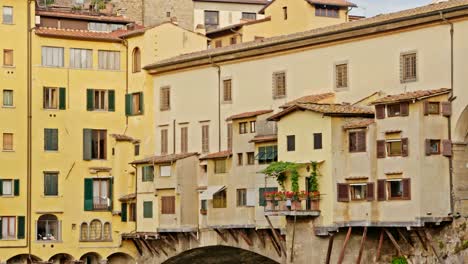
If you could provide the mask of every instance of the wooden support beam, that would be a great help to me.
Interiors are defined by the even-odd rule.
[[[174,245],[169,242],[166,237],[163,237],[159,240],[161,241],[170,249],[175,252],[178,250],[174,247]]]
[[[429,232],[428,232],[424,229],[423,231],[428,242],[435,256],[437,257],[438,263],[443,263],[442,259],[441,258],[437,252],[434,246],[432,241],[432,237]]]
[[[423,249],[424,247],[425,251],[428,251],[427,244],[426,246],[425,240],[420,234],[418,230],[414,230],[418,238],[423,246]]]
[[[262,246],[264,249],[266,245],[265,240],[265,235],[263,231],[264,230],[255,230],[255,234],[256,233],[259,240],[262,245]]]
[[[247,231],[244,231],[244,229],[240,229],[239,231],[238,229],[239,234],[249,246],[253,246],[253,242],[252,241],[249,237]]]
[[[143,256],[143,251],[141,245],[139,241],[136,241],[138,240],[134,238],[132,239],[131,239],[133,243],[135,246],[135,247],[140,255],[141,256]]]
[[[325,264],[330,264],[332,250],[333,246],[334,238],[334,234],[332,233],[329,238],[329,241],[328,246],[326,259]]]
[[[382,246],[383,244],[384,235],[384,231],[382,228],[380,234],[379,242],[376,255],[375,261],[379,261],[380,259]]]
[[[146,246],[151,254],[154,256],[159,256],[159,252],[155,251],[151,245],[150,245],[146,239],[141,239],[142,244]]]
[[[163,245],[162,247],[162,243],[157,242],[159,241],[154,241],[155,246],[166,256],[168,256],[168,253],[165,251]]]
[[[218,235],[224,242],[227,242],[227,239],[222,232],[218,229],[214,229],[214,230]]]
[[[194,238],[194,240],[198,242],[199,240],[199,239],[195,233],[194,232],[190,232],[189,235]]]
[[[283,256],[282,255],[282,252],[279,246],[272,236],[268,231],[266,236],[271,242],[279,257]]]
[[[402,252],[402,251],[400,247],[396,241],[391,233],[385,228],[383,228],[385,232],[390,239],[395,248],[397,249],[398,253],[399,256],[403,255]]]
[[[168,234],[168,238],[169,236],[174,242],[178,243],[179,241],[177,235],[177,233],[171,234],[173,233],[166,233]]]
[[[401,238],[408,244],[409,244],[412,249],[414,249],[414,246],[410,238],[407,238],[405,234],[403,234],[403,232],[399,229],[401,228],[396,228],[397,231]]]
[[[352,230],[352,229],[351,225],[348,229],[347,236],[346,234],[345,240],[340,253],[339,258],[337,263],[340,264],[342,264],[344,258],[345,250],[350,238]]]
[[[228,232],[232,238],[233,238],[236,243],[239,243],[239,240],[235,232],[236,231],[232,229],[228,229]]]
[[[293,230],[291,246],[290,261],[292,264],[294,261],[294,252],[295,236],[296,226],[297,214],[295,214],[294,217]]]
[[[356,264],[360,264],[361,263],[362,253],[363,255],[364,245],[366,240],[367,232],[367,226],[365,226],[364,229],[361,241],[360,248],[358,256],[356,263]]]
[[[283,252],[286,257],[287,255],[287,251],[285,246],[279,235],[276,230],[273,226],[270,219],[269,219],[268,215],[265,215],[265,217],[269,225],[273,235],[273,237],[280,247],[282,252]]]

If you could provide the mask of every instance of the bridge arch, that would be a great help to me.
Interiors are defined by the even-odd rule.
[[[166,260],[163,264],[181,264],[185,263],[198,264],[232,264],[245,263],[268,264],[279,264],[276,261],[264,256],[254,252],[240,248],[228,246],[223,246],[219,245],[217,246],[212,246],[200,247],[185,251]]]
[[[72,255],[65,253],[60,253],[52,256],[49,260],[49,262],[51,262],[54,264],[70,264],[74,259]]]
[[[30,260],[28,254],[21,254],[14,256],[7,260],[6,264],[16,264],[31,263],[38,262],[42,260],[40,258],[33,255],[30,255]]]
[[[136,262],[134,258],[128,254],[120,252],[118,252],[112,254],[107,257],[107,260],[109,264],[136,264]]]
[[[100,262],[102,259],[101,255],[95,252],[89,252],[81,256],[79,260],[82,261],[83,261],[84,264],[99,264],[99,260]]]
[[[454,141],[459,142],[467,142],[468,140],[468,104],[463,111],[458,119],[459,120],[453,120],[456,122],[455,125],[454,137]]]

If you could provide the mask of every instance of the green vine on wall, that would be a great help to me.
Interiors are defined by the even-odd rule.
[[[286,162],[280,161],[278,162],[272,162],[265,170],[261,171],[268,176],[275,177],[278,183],[281,187],[284,192],[285,190],[284,183],[287,177],[288,172],[291,176],[291,190],[296,193],[299,192],[299,180],[298,165],[291,162]]]
[[[318,192],[319,190],[318,178],[319,174],[318,169],[318,164],[316,161],[312,161],[311,164],[311,171],[309,179],[309,191],[312,192]]]

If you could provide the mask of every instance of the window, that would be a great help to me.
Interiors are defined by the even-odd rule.
[[[109,208],[110,204],[110,195],[109,197],[110,189],[110,180],[108,179],[93,179],[93,209],[96,210],[106,210]]]
[[[222,41],[220,40],[216,40],[215,43],[215,48],[218,48],[222,47]]]
[[[348,86],[348,64],[346,63],[342,63],[344,64],[339,64],[335,65],[335,72],[336,76],[335,77],[335,87],[339,89],[340,88],[347,88]]]
[[[93,51],[89,49],[83,49],[71,48],[70,51],[70,68],[89,69],[93,68],[93,59],[92,61],[93,55]]]
[[[246,206],[247,204],[247,189],[237,189],[236,198],[237,196],[237,206]]]
[[[44,109],[58,109],[58,96],[59,98],[58,92],[59,94],[58,88],[44,87],[44,94],[43,103]]]
[[[339,16],[339,7],[335,6],[327,5],[315,5],[315,14],[316,16],[329,17],[338,18]]]
[[[130,203],[129,206],[129,221],[135,222],[136,220],[136,203]]]
[[[13,107],[13,90],[3,90],[3,106],[6,107]]]
[[[161,214],[175,214],[175,196],[162,196],[161,199]]]
[[[283,19],[286,20],[288,19],[288,15],[287,8],[286,6],[282,8],[283,10]]]
[[[163,111],[170,110],[170,87],[161,87],[160,90],[160,110]]]
[[[47,151],[58,151],[58,129],[45,128],[44,131],[44,150]]]
[[[242,166],[243,164],[243,153],[238,153],[237,156],[237,164],[238,166]]]
[[[223,96],[224,102],[232,102],[232,79],[227,79],[223,80]]]
[[[140,154],[140,144],[134,144],[134,156],[139,156]]]
[[[226,160],[224,159],[218,159],[214,161],[215,169],[215,173],[217,174],[226,173]]]
[[[13,7],[7,6],[3,6],[3,24],[13,24]]]
[[[438,115],[440,112],[440,103],[438,102],[427,102],[426,104],[427,110],[427,114],[431,114]]]
[[[107,223],[104,223],[103,234],[103,240],[107,241],[111,240],[111,226],[109,222],[105,222]]]
[[[388,187],[389,198],[392,199],[401,199],[403,196],[403,185],[401,180],[393,180],[391,181],[387,181]]]
[[[14,192],[13,187],[13,180],[9,179],[4,179],[0,181],[1,183],[1,189],[2,187],[1,194],[3,196],[13,196]]]
[[[239,125],[239,134],[245,134],[249,131],[247,129],[247,125],[248,123],[246,122],[240,122]]]
[[[80,227],[80,240],[83,241],[89,240],[88,239],[88,232],[89,234],[88,225],[87,223],[82,223]]]
[[[55,215],[45,214],[47,215],[41,215],[38,220],[37,223],[37,240],[48,241],[53,241],[60,240],[60,223]]]
[[[256,20],[256,13],[244,12],[242,12],[242,20]]]
[[[132,67],[133,73],[140,72],[141,72],[141,52],[139,48],[137,46],[135,49],[134,47],[132,58],[133,58],[132,63]]]
[[[367,198],[367,184],[350,184],[351,201],[352,200],[366,200]]]
[[[14,66],[13,51],[14,50],[8,49],[4,49],[3,52],[3,65],[6,66]]]
[[[120,70],[120,52],[118,51],[109,51],[99,50],[98,53],[98,67],[99,69],[108,70]]]
[[[56,172],[45,172],[44,175],[44,195],[47,196],[57,196],[58,194],[58,173]]]
[[[218,27],[219,23],[219,12],[217,11],[204,11],[204,19],[205,27],[208,29],[212,29]]]
[[[85,141],[84,143],[85,147],[85,155],[87,157],[83,160],[98,159],[106,159],[107,147],[107,131],[105,130],[88,129],[84,129],[84,133],[85,133],[84,137]]]
[[[42,66],[53,67],[63,67],[64,65],[64,49],[60,47],[51,47],[43,46],[42,49]]]
[[[387,152],[389,156],[401,156],[402,154],[402,144],[401,140],[394,140],[390,141],[387,141]]]
[[[232,135],[233,131],[232,127],[232,123],[228,123],[227,126],[227,148],[228,150],[232,150]]]
[[[426,155],[436,155],[441,153],[441,140],[427,139],[426,140]]]
[[[171,175],[171,165],[169,164],[167,165],[163,165],[159,166],[159,175],[162,177],[170,177]]]
[[[230,44],[233,45],[237,44],[237,38],[238,37],[234,36],[230,38]]]
[[[265,188],[259,188],[259,206],[266,206],[265,193],[272,192],[277,192],[278,190],[278,188],[276,187],[269,187]]]
[[[247,165],[254,165],[255,163],[255,157],[254,152],[247,152]]]
[[[366,152],[366,132],[365,130],[361,130],[359,131],[350,131],[349,134],[349,152]]]
[[[181,127],[181,153],[187,153],[188,151],[188,127]]]
[[[411,200],[411,182],[409,178],[404,179],[396,179],[382,180],[378,180],[378,189],[377,187],[378,195],[378,200],[382,201],[385,200]]]
[[[277,161],[277,146],[266,146],[264,147],[259,147],[259,151],[258,156],[259,164],[268,164],[274,161]]]
[[[405,53],[401,55],[400,59],[401,83],[411,82],[417,80],[417,55],[414,51],[410,53]]]
[[[166,155],[168,152],[168,129],[161,129],[161,148],[161,155]]]
[[[391,105],[387,105],[387,113],[388,117],[400,116],[401,114],[401,105],[399,104],[389,104]]]
[[[213,195],[213,208],[225,208],[227,207],[226,190],[221,190]]]
[[[314,149],[322,149],[322,133],[315,133],[313,134],[314,142]]]
[[[115,94],[113,90],[112,91],[102,90],[88,89],[88,91],[92,91],[93,95],[92,94],[93,101],[92,106],[92,110],[99,111],[105,111],[110,110],[108,111],[113,111],[114,106]],[[109,105],[113,105],[110,108]]]
[[[135,92],[137,93],[126,94],[125,103],[125,107],[126,115],[136,115],[143,114],[144,110],[144,101],[143,92]]]
[[[273,99],[282,98],[286,96],[286,73],[284,72],[276,72],[274,73],[273,74]]]
[[[205,153],[209,152],[209,125],[203,125],[202,128],[202,152]]]
[[[91,221],[89,231],[89,236],[88,240],[102,240],[102,225],[100,221],[96,219]]]
[[[0,238],[5,240],[12,239],[16,239],[16,217],[12,216],[2,216],[1,218],[0,216],[1,222],[2,232]]]
[[[256,131],[256,121],[250,121],[250,131],[251,133],[255,133]]]
[[[145,182],[152,182],[154,178],[154,167],[152,165],[142,166],[142,181]]]
[[[12,151],[13,149],[13,133],[3,133],[3,150],[6,151]]]
[[[287,151],[295,151],[295,137],[294,135],[291,135],[287,136]]]
[[[143,204],[143,217],[146,218],[152,218],[153,216],[153,202],[151,201],[144,201]]]

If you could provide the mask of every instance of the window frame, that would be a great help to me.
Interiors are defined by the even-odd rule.
[[[43,173],[44,177],[44,186],[43,195],[46,197],[57,197],[59,194],[59,182],[58,184],[59,178],[59,173],[57,172],[45,172]],[[47,179],[46,181],[47,176],[53,176],[56,178],[55,183],[55,188],[56,192],[55,194],[51,194],[47,192],[47,183],[46,185]]]
[[[223,189],[214,194],[213,193],[213,198],[212,202],[213,206],[214,209],[221,208],[227,208],[227,190],[225,189]]]
[[[12,6],[3,6],[2,9],[2,24],[9,25],[13,25],[14,23],[14,7]],[[7,10],[11,10],[11,14],[6,14],[5,11]],[[7,20],[5,19],[6,17],[10,17],[10,20]]]
[[[430,115],[439,115],[440,113],[440,102],[429,101],[428,103],[427,101],[427,113]],[[436,111],[435,111],[430,107],[433,106],[436,105],[437,107]]]
[[[98,50],[98,68],[99,70],[120,71],[121,69],[121,52],[116,50]],[[110,54],[111,55],[112,53],[113,60],[111,63],[111,58]]]
[[[249,124],[250,133],[256,133],[256,121],[250,121]]]
[[[70,48],[69,51],[69,67],[73,69],[93,69],[93,50],[91,49],[75,48]],[[83,57],[84,54],[84,59]]]
[[[41,66],[44,67],[59,68],[63,68],[64,66],[64,62],[65,58],[64,53],[65,55],[64,49],[63,47],[49,46],[42,46],[41,49]],[[53,53],[50,55],[52,60],[51,63],[49,63],[46,56],[49,55],[48,51]],[[56,55],[58,56],[56,59]]]
[[[108,91],[110,90],[98,89],[93,89],[93,111],[109,111],[109,102],[108,98],[109,96]]]
[[[349,89],[349,65],[348,61],[344,61],[340,62],[336,62],[334,65],[334,69],[335,77],[334,75],[335,86],[335,90],[344,90]]]
[[[351,183],[350,185],[349,183],[350,200],[353,201],[367,201],[368,193],[368,189],[367,191],[368,185],[367,183]],[[364,195],[362,198],[356,198],[356,194],[354,188],[358,186],[364,189],[360,191],[363,191]]]
[[[171,91],[170,86],[163,86],[161,87],[160,88],[160,111],[169,111],[171,108]]]
[[[158,166],[159,170],[159,176],[162,177],[171,177],[172,175],[172,168],[171,164],[162,164]],[[164,174],[163,176],[163,172],[165,168],[167,169],[168,167],[169,174],[164,173]]]
[[[278,99],[285,98],[287,95],[287,75],[286,71],[277,71],[272,74],[273,81],[272,86],[273,84],[273,99]],[[281,88],[279,84],[283,84]]]
[[[313,133],[313,146],[314,150],[319,150],[323,149],[323,134],[321,133]],[[320,140],[317,139],[320,138]]]
[[[135,47],[133,50],[132,55],[132,73],[136,73],[141,72],[141,50],[139,47]]]
[[[37,221],[36,222],[36,241],[39,242],[61,242],[61,222],[55,215],[51,214],[44,214],[40,216],[39,216]],[[46,222],[45,223],[45,234],[50,234],[50,223],[54,223],[55,222],[57,229],[57,233],[55,239],[38,239],[39,233],[39,227],[42,221]],[[41,220],[41,217],[45,217],[46,216],[52,216],[56,219],[52,220]]]
[[[107,141],[107,130],[101,129],[92,129],[91,136],[91,159],[94,160],[106,160],[107,158],[107,146],[108,148]],[[104,145],[102,149],[100,145],[102,139],[104,143]],[[96,150],[96,153],[93,152]]]
[[[253,12],[242,12],[241,15],[241,19],[244,20],[257,20],[257,13]],[[246,17],[251,16],[253,17],[248,18]]]
[[[315,11],[315,16],[321,17],[334,18],[339,18],[340,16],[339,11],[340,13],[340,9],[338,6],[328,5],[324,5],[316,4],[314,5]]]
[[[210,28],[215,28],[219,26],[219,14],[220,12],[216,10],[204,10],[204,24],[207,29]],[[213,15],[215,19],[208,17],[209,14]],[[208,20],[217,20],[213,23]]]
[[[385,141],[386,151],[387,156],[390,157],[396,157],[403,156],[403,143],[402,139],[389,139]],[[400,152],[396,154],[394,154],[390,151],[391,149],[391,145],[394,143],[398,143],[399,141],[400,147]]]
[[[348,131],[348,149],[349,153],[359,153],[366,152],[367,150],[367,131],[364,129],[360,129],[356,130],[352,130]],[[360,144],[360,139],[359,134],[364,134],[364,143],[361,145]],[[352,139],[350,138],[354,138],[355,142],[355,147],[353,150],[352,143]],[[361,146],[363,146],[363,149],[358,147]]]
[[[248,122],[239,122],[239,134],[247,134],[248,132]]]
[[[10,89],[3,89],[2,94],[2,107],[7,108],[13,108],[14,106],[14,90]],[[5,103],[10,102],[11,100],[11,104],[7,104]],[[9,93],[9,97],[5,95]]]
[[[295,139],[295,135],[287,135],[286,138],[287,136],[286,144],[287,142],[286,148],[287,152],[294,152],[296,149]]]
[[[0,215],[2,224],[0,227],[0,231],[2,235],[0,240],[17,240],[17,227],[18,225],[16,216],[1,216]],[[5,224],[7,227],[7,234],[6,237],[4,233],[3,232],[3,228]],[[13,228],[12,229],[11,223],[12,221],[13,223]],[[11,234],[11,230],[13,233],[14,234]]]
[[[14,50],[12,49],[3,49],[3,67],[13,67],[15,66],[14,61]],[[7,61],[8,56],[11,56],[11,64],[8,64]]]
[[[2,142],[2,151],[7,152],[15,151],[14,150],[14,135],[13,133],[5,132],[7,133],[3,133]],[[11,140],[11,145],[8,147],[5,142],[6,140],[4,139],[8,136],[10,136]]]
[[[247,165],[255,165],[255,153],[253,152],[248,152],[246,153],[247,157]]]
[[[403,179],[387,179],[386,182],[386,189],[385,187],[387,194],[387,200],[404,200],[404,192]],[[397,197],[393,197],[392,195],[391,188],[391,183],[393,182],[399,182],[400,184],[401,191],[401,195]]]
[[[214,162],[214,173],[217,174],[222,174],[227,173],[227,160],[225,159],[215,159]]]
[[[243,153],[237,153],[237,166],[243,166]]]
[[[441,140],[439,139],[430,139],[429,141],[429,145],[430,155],[437,155],[441,154]],[[433,144],[434,142],[437,146],[437,151],[433,151],[433,147],[432,149]]]
[[[142,182],[153,182],[154,180],[154,167],[151,165],[145,165],[141,167],[142,177]]]
[[[416,82],[418,79],[418,55],[417,51],[408,51],[406,52],[402,52],[400,55],[400,82],[403,83]],[[408,65],[406,60],[407,58],[411,59],[411,57],[414,57],[414,69],[409,69],[406,67],[413,67],[413,65]],[[408,62],[411,63],[413,62]]]
[[[14,180],[12,179],[2,179],[0,188],[2,188],[2,197],[13,197],[14,195]],[[5,190],[4,185],[5,183],[9,183],[10,185],[10,189],[11,193],[6,193]]]
[[[246,207],[247,205],[247,189],[245,188],[238,188],[240,189],[236,189],[236,206],[239,207]]]
[[[152,219],[154,217],[153,210],[153,202],[151,201],[143,201],[143,218],[146,219]],[[148,210],[150,211],[147,211]]]
[[[401,103],[391,103],[393,104],[388,104],[386,105],[387,117],[397,117],[402,116],[402,110]],[[398,111],[394,111],[397,109],[393,109],[397,107],[395,106],[398,106]]]
[[[226,103],[232,103],[232,78],[225,78],[223,81],[223,102]]]
[[[60,101],[59,96],[60,98],[60,89],[57,87],[43,87],[43,109],[54,110],[59,110]]]
[[[94,178],[92,179],[93,183],[93,211],[105,211],[109,210],[109,206],[107,202],[109,200],[111,200],[111,192],[112,194],[111,185],[111,179],[109,178]],[[102,190],[102,182],[106,182],[107,186],[107,190],[106,196],[103,195]],[[98,195],[99,196],[95,196],[96,189],[95,186],[95,182],[99,182]]]

